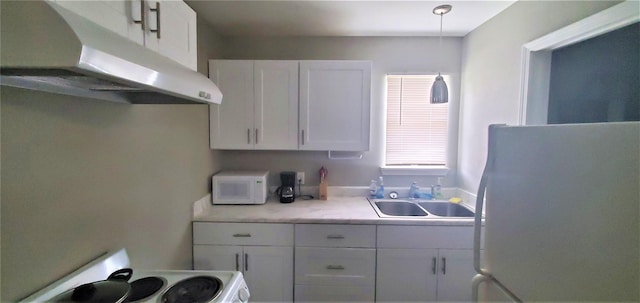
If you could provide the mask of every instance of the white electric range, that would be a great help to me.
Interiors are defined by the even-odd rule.
[[[250,296],[249,290],[244,280],[242,273],[237,271],[171,270],[133,270],[133,274],[128,281],[131,287],[127,301],[139,303],[154,302],[190,302],[213,303],[223,302],[227,303],[247,303]],[[125,249],[120,250],[103,255],[79,269],[26,298],[20,302],[47,302],[58,295],[87,283],[106,280],[110,274],[118,270],[129,267],[129,259]]]

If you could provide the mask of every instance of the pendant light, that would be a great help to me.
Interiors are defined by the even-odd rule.
[[[432,86],[431,91],[431,95],[430,104],[448,103],[448,89],[446,84],[439,71],[436,79]],[[443,15],[449,13],[453,7],[450,5],[441,5],[433,8],[433,14],[440,15],[440,24],[439,47],[439,61],[442,60],[442,25]]]

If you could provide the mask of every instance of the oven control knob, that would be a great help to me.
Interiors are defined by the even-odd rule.
[[[243,302],[247,302],[249,298],[249,293],[245,288],[241,288],[238,292],[238,295],[241,301]]]

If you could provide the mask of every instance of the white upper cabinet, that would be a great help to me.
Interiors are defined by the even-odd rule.
[[[161,1],[145,1],[147,17],[147,28],[145,30],[145,46],[193,70],[197,70],[197,17],[195,12],[185,3],[181,1],[171,0],[163,0]]]
[[[253,149],[253,108],[254,100],[253,96],[254,92],[253,85],[253,61],[237,60],[209,60],[209,77],[216,84],[223,94],[223,100],[222,104],[216,105],[210,105],[210,147],[216,149]]]
[[[285,149],[289,150],[297,148],[298,112],[298,63],[294,61],[254,61],[254,124],[256,140],[254,140],[256,149]]]
[[[212,149],[242,149],[289,150],[297,148],[298,110],[298,61],[263,61],[241,60],[210,60],[209,65],[210,78],[217,84],[224,96],[222,104],[210,106],[210,143]]]
[[[103,27],[167,57],[195,71],[197,67],[197,20],[196,14],[184,1],[170,0],[153,1],[131,0],[102,0],[88,1],[66,0],[55,0],[57,4],[86,18]]]
[[[370,102],[371,86],[371,62],[367,61],[300,61],[300,134],[299,149],[304,150],[369,151]]]
[[[224,96],[222,104],[210,107],[211,119],[211,148],[217,149],[303,150],[342,151],[365,151],[369,149],[371,61],[280,61],[210,60],[210,78],[218,85]]]
[[[88,1],[66,0],[57,0],[56,3],[63,7],[87,18],[97,24],[137,43],[144,46],[144,33],[140,24],[133,23],[133,19],[136,14],[139,16],[142,11],[140,1],[128,1],[124,0],[104,1]]]

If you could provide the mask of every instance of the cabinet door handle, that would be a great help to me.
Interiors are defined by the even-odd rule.
[[[251,135],[250,133],[251,131],[248,127],[247,132],[247,144],[251,144]]]
[[[236,271],[239,271],[239,255],[237,252],[235,255],[235,267]]]
[[[432,271],[433,275],[436,275],[437,271],[436,273],[437,268],[436,270],[436,264],[437,260],[436,257],[433,257],[432,260]]]
[[[144,9],[145,3],[144,5],[144,0],[141,0],[138,2],[140,6],[139,12],[140,14],[139,18],[135,18],[138,17],[135,12],[138,11],[135,6],[136,1],[132,1],[131,3],[132,19],[135,24],[141,24],[141,28],[144,32],[145,28],[145,16]]]
[[[152,32],[156,33],[157,39],[159,39],[161,38],[161,34],[160,15],[160,3],[158,2],[156,2],[156,7],[154,8],[150,8],[149,10],[156,13],[156,29],[149,29],[150,32]]]
[[[302,137],[301,140],[303,146],[305,143],[305,131],[304,129],[300,132],[302,133],[301,136]]]
[[[255,144],[258,144],[258,139],[259,135],[258,137],[259,131],[257,127],[255,130]]]
[[[237,234],[233,234],[233,237],[251,237],[251,234],[249,233],[239,233]]]
[[[344,239],[344,236],[340,235],[329,235],[328,234],[327,239]]]
[[[248,263],[249,263],[248,259],[248,255],[249,254],[245,253],[244,258],[245,256],[244,261],[245,272],[248,271]]]
[[[442,260],[443,265],[442,266],[442,274],[445,275],[446,275],[446,258],[443,257]]]
[[[326,266],[326,269],[331,270],[344,270],[345,268],[344,266],[340,265],[330,265]]]

